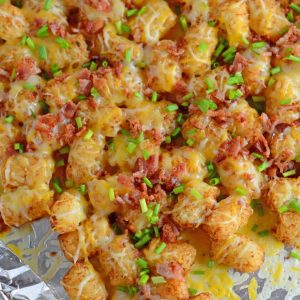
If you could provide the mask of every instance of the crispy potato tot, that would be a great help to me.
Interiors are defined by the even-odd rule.
[[[95,271],[91,263],[87,262],[83,262],[81,263],[77,263],[72,266],[62,280],[62,284],[66,290],[71,300],[103,300],[107,299],[108,294],[105,287],[104,283],[99,273]]]
[[[212,259],[218,262],[229,266],[241,272],[253,272],[257,271],[263,262],[263,258],[264,254],[262,248],[247,237],[234,234],[228,238],[224,240],[211,240],[211,246],[210,251]]]

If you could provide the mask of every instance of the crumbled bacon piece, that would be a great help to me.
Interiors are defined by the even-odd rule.
[[[265,137],[261,134],[259,134],[254,137],[254,146],[256,150],[259,150],[256,152],[262,153],[265,157],[269,157],[270,155],[270,149],[268,143],[268,142]]]
[[[124,174],[119,174],[117,178],[118,183],[119,183],[130,189],[132,189],[134,186],[132,180],[132,178],[131,177]]]
[[[53,22],[49,24],[49,28],[52,34],[56,36],[63,37],[65,37],[66,33],[66,28],[64,26],[57,24],[59,23]]]
[[[178,44],[174,43],[170,43],[167,47],[167,50],[169,54],[176,57],[180,56],[184,53],[184,49]]]
[[[53,137],[54,132],[54,128],[57,124],[59,120],[58,121],[58,116],[53,114],[45,114],[47,115],[40,116],[37,121],[35,129],[41,133],[49,139]]]
[[[173,262],[169,262],[171,263],[158,264],[156,265],[156,269],[157,273],[167,279],[175,279],[184,280],[183,271],[183,267],[177,263]]]
[[[35,75],[39,73],[40,71],[35,61],[30,57],[23,57],[18,63],[16,70],[16,79],[19,80],[25,80],[32,75]]]
[[[171,223],[167,223],[163,225],[162,230],[162,240],[167,243],[176,242],[177,238],[178,234],[179,236],[179,231],[175,225]]]
[[[300,31],[295,25],[291,25],[293,26],[290,26],[288,31],[286,34],[276,41],[276,45],[279,46],[283,46],[287,44],[288,43],[296,43],[300,41]]]
[[[71,119],[74,117],[77,110],[77,106],[74,102],[70,101],[68,102],[62,107],[61,112],[66,118]]]
[[[70,124],[63,124],[63,125],[60,130],[59,139],[62,144],[70,144],[72,143],[75,136],[76,130],[75,126],[74,125],[69,123]]]
[[[152,155],[148,158],[150,159],[145,160],[144,158],[138,158],[138,160],[136,162],[134,169],[135,170],[140,173],[147,177],[151,177],[158,171],[159,165],[159,159],[158,155]]]
[[[92,7],[100,12],[104,12],[107,13],[111,11],[112,5],[111,7],[111,2],[108,0],[85,0],[84,2],[88,5]]]
[[[229,68],[230,72],[233,73],[239,72],[243,71],[243,70],[248,63],[248,61],[244,56],[239,53],[236,53],[234,60],[232,64]]]
[[[139,120],[135,118],[131,119],[127,120],[127,121],[129,128],[131,134],[135,137],[137,137],[141,131],[142,129],[142,128],[141,124]]]

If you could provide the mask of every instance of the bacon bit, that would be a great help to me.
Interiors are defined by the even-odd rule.
[[[119,78],[121,75],[122,70],[123,66],[123,63],[121,62],[118,62],[114,63],[114,71],[115,75]]]
[[[151,289],[149,284],[145,284],[140,287],[142,296],[145,297],[142,299],[145,299],[150,300],[151,298]]]
[[[276,45],[278,46],[282,46],[287,44],[290,43],[296,43],[300,41],[300,31],[295,25],[291,25],[287,33],[282,37],[276,41]]]
[[[256,152],[262,153],[265,157],[269,157],[270,155],[270,149],[267,141],[263,134],[259,134],[254,137],[254,146],[258,151]]]
[[[36,62],[30,57],[23,57],[18,63],[18,65],[16,71],[16,79],[19,80],[25,80],[32,75],[36,75],[37,74],[41,71],[37,66]]]
[[[130,132],[134,137],[137,137],[142,130],[142,127],[140,121],[138,119],[134,118],[135,119],[130,119],[126,121],[128,124]]]
[[[14,146],[13,143],[11,144],[9,144],[6,149],[6,152],[7,156],[11,156],[15,154],[17,152],[14,150]]]
[[[242,148],[247,144],[247,141],[243,138],[238,136],[230,141],[227,141],[223,143],[219,149],[218,153],[215,159],[215,162],[218,163],[228,157],[233,157],[235,158],[241,155],[247,154],[248,151]]]
[[[78,79],[84,79],[89,80],[91,76],[91,71],[89,69],[85,68],[81,70],[78,75]]]
[[[78,90],[79,94],[87,96],[90,94],[90,91],[93,86],[92,81],[88,79],[79,79],[79,88]]]
[[[100,19],[92,21],[84,19],[82,19],[79,23],[79,27],[85,35],[93,35],[99,33],[102,28],[103,28],[104,24],[102,20]]]
[[[275,124],[275,129],[277,133],[281,133],[284,132],[285,129],[291,126],[290,125],[290,124],[285,123],[281,123],[276,125]]]
[[[241,72],[249,63],[249,61],[242,55],[238,52],[239,53],[236,53],[234,60],[232,64],[229,68],[229,71],[232,73]]]
[[[276,179],[277,177],[277,168],[276,166],[272,166],[268,168],[267,171],[268,176],[272,179]]]
[[[124,174],[119,174],[117,178],[118,183],[119,183],[123,185],[127,188],[132,189],[134,188],[134,183],[133,185],[132,179],[131,177]]]
[[[53,132],[54,127],[56,126],[59,120],[58,116],[53,114],[45,114],[47,115],[40,116],[37,121],[35,129],[45,136],[50,139],[52,138],[54,133]]]
[[[148,160],[146,160],[143,158],[138,158],[134,167],[134,171],[140,172],[140,173],[144,175],[142,176],[151,177],[158,171],[159,167],[159,156],[157,155],[151,155]]]
[[[95,111],[97,109],[98,105],[97,101],[93,100],[95,99],[90,98],[89,97],[86,101],[89,107],[93,109]]]
[[[222,125],[223,124],[227,123],[228,119],[228,115],[229,116],[227,112],[226,111],[221,109],[222,110],[218,110],[214,111],[210,110],[207,112],[207,115],[213,118],[217,123]]]
[[[84,0],[84,2],[88,5],[92,7],[100,12],[110,13],[112,7],[111,6],[111,2],[108,0]]]
[[[104,89],[107,83],[107,80],[105,78],[95,77],[97,76],[92,76],[93,80],[92,78],[93,82],[93,86],[100,92]]]
[[[167,47],[167,52],[171,55],[177,57],[181,56],[184,52],[184,50],[179,44],[177,45],[174,41],[173,43],[169,43],[169,45]]]
[[[72,124],[63,124],[62,128],[60,130],[59,139],[62,145],[63,144],[71,144],[73,141],[75,136],[76,130],[75,126]]]
[[[173,279],[184,280],[183,271],[184,271],[182,266],[177,263],[173,262],[169,262],[171,263],[158,264],[156,265],[156,269],[157,273],[167,279]]]
[[[70,101],[68,102],[62,107],[61,111],[62,115],[69,119],[72,119],[74,117],[77,110],[77,106],[74,102]]]
[[[167,223],[163,225],[162,230],[162,240],[167,243],[176,242],[178,236],[180,232],[179,231],[175,225],[171,223]]]
[[[165,140],[164,136],[160,131],[155,129],[151,129],[149,133],[150,133],[151,137],[153,138],[153,142],[157,145],[159,145]]]
[[[175,94],[184,95],[188,92],[188,88],[186,83],[182,80],[178,81],[177,81],[174,87],[174,92]],[[181,98],[182,102],[184,101]]]
[[[56,36],[63,37],[67,36],[66,35],[66,28],[63,26],[62,26],[55,22],[53,22],[49,24],[49,28],[52,34]]]
[[[30,142],[26,144],[26,152],[34,152],[36,150],[35,145],[31,142]]]
[[[267,114],[263,113],[262,113],[260,117],[259,117],[262,123],[263,127],[264,130],[266,131],[270,131],[272,127],[272,123]]]

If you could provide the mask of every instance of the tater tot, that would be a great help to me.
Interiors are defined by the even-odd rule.
[[[216,198],[219,193],[218,189],[205,183],[198,180],[189,181],[186,185],[184,192],[179,195],[178,200],[174,207],[172,211],[172,217],[175,222],[184,228],[196,228],[204,222],[205,217],[217,202],[216,203]]]
[[[101,266],[109,278],[112,285],[129,285],[134,283],[138,277],[138,269],[135,261],[138,256],[138,250],[134,247],[129,238],[128,235],[124,234],[115,237],[107,246],[102,248],[99,253],[98,259]]]
[[[300,182],[300,177],[296,178],[279,178],[274,180],[270,180],[267,184],[265,188],[264,198],[269,207],[275,212],[284,205],[288,206],[290,201],[294,199],[300,199],[300,188],[299,190]]]
[[[244,191],[248,196],[254,198],[259,199],[261,193],[261,189],[265,181],[264,176],[261,172],[258,171],[250,159],[243,158],[242,156],[236,157],[238,158],[228,157],[222,161],[217,164],[217,170],[220,176],[221,182],[223,186],[227,189],[230,194],[237,193],[240,189],[244,189]]]
[[[209,293],[200,293],[200,294],[194,297],[190,297],[189,299],[196,300],[213,300],[212,295]]]
[[[146,259],[151,267],[155,267],[158,264],[163,264],[176,263],[182,266],[184,273],[188,272],[191,268],[195,260],[196,254],[196,249],[191,245],[185,242],[181,242],[169,243],[167,244],[165,249],[159,254],[156,253],[155,250],[161,243],[160,239],[152,239],[148,247],[143,250]]]
[[[62,234],[67,232],[71,232],[77,229],[79,224],[86,219],[87,213],[88,203],[82,194],[76,190],[72,189],[64,192],[60,195],[58,199],[51,208],[50,218],[52,226],[56,232]]]
[[[95,271],[91,263],[87,262],[77,263],[72,266],[62,280],[62,284],[66,290],[71,300],[106,300],[108,295],[103,281],[99,273]]]
[[[218,262],[229,266],[241,272],[254,272],[258,270],[262,263],[264,254],[262,248],[257,244],[248,238],[244,236],[234,234],[228,238],[224,240],[212,240],[211,243],[210,252],[212,259]]]
[[[166,281],[166,283],[154,285],[151,286],[151,294],[154,296],[152,297],[159,296],[161,300],[162,299],[173,300],[185,300],[189,299],[189,295],[187,285],[184,279],[170,279]]]
[[[21,10],[18,8],[14,6],[9,3],[3,3],[5,4],[1,4],[0,11],[0,38],[6,40],[17,38],[22,36],[28,28],[28,25]]]
[[[248,198],[235,195],[232,195],[221,201],[211,212],[207,217],[204,223],[203,228],[209,235],[213,239],[225,239],[229,237],[237,231],[241,227],[247,224],[249,218],[253,211],[248,203]]]
[[[275,232],[274,234],[277,239],[286,244],[295,247],[300,248],[300,215],[299,213],[291,212],[287,212],[285,213],[281,213],[279,216],[279,220],[277,225],[276,226]]]
[[[66,233],[59,236],[60,245],[66,257],[70,260],[76,262],[93,255],[101,248],[107,246],[107,244],[111,242],[114,236],[114,233],[110,226],[108,221],[106,217],[101,217],[95,213],[87,220],[83,224],[79,226],[76,231]]]
[[[49,213],[53,198],[53,191],[46,190],[40,189],[29,189],[26,187],[20,187],[13,191],[4,193],[0,197],[0,209],[4,223],[10,226],[19,226],[29,221],[32,221],[41,218]]]

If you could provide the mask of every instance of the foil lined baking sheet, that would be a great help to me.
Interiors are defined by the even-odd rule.
[[[24,226],[20,229],[15,229],[7,234],[0,237],[0,280],[0,300],[4,299],[29,300],[51,300],[56,299],[65,300],[69,299],[60,283],[61,280],[66,272],[70,267],[71,263],[65,259],[60,249],[57,239],[57,234],[52,231],[48,219],[43,219]],[[300,300],[300,261],[288,259],[289,249],[282,249],[279,254],[272,257],[266,257],[263,267],[256,274],[251,274],[229,271],[231,277],[235,283],[233,289],[239,299],[244,300]],[[272,280],[274,266],[281,262],[283,275],[276,285]],[[254,279],[257,293],[251,295],[249,288]],[[218,300],[233,300],[232,296],[221,296]]]

